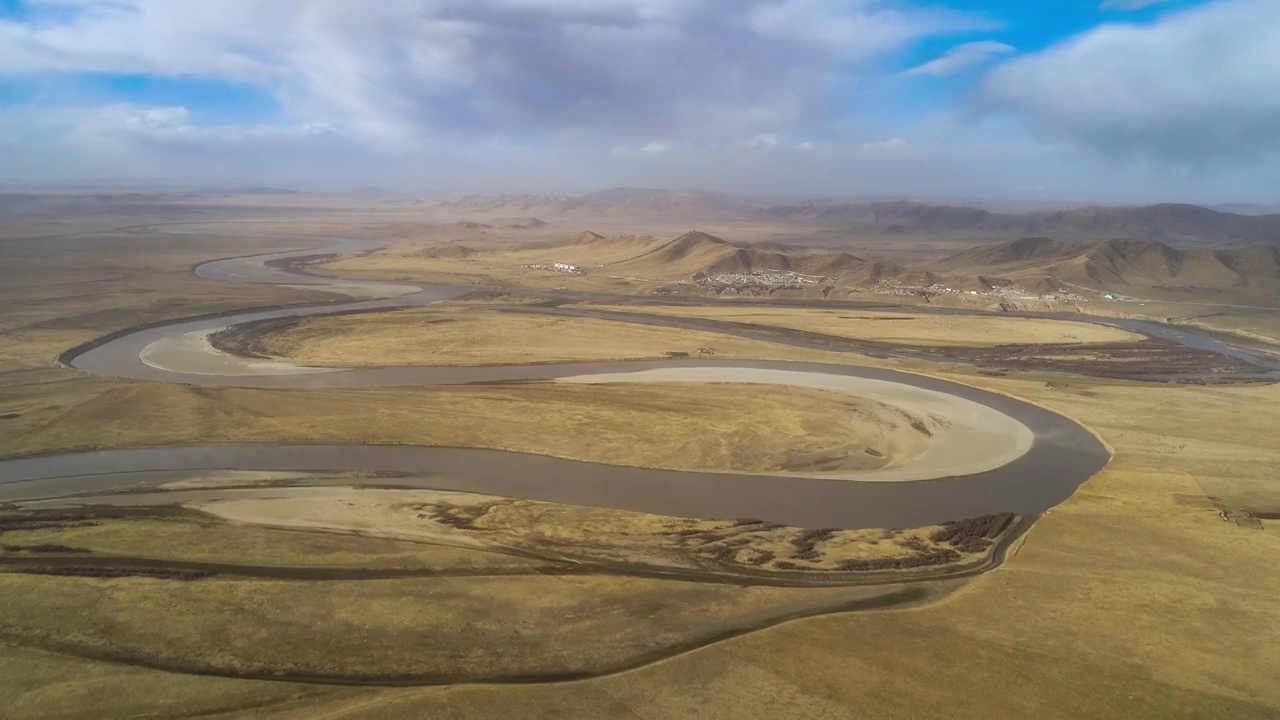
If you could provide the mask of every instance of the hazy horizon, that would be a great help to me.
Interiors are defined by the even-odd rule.
[[[310,191],[344,191],[369,186],[415,192],[576,194],[619,185],[792,197],[899,197],[972,202],[1275,204],[1280,194],[1280,3],[1269,0],[1093,0],[1050,7],[1001,0],[697,0],[399,0],[369,5],[295,0],[229,0],[206,7],[160,0],[0,0],[0,184],[37,187],[96,186],[278,187]]]

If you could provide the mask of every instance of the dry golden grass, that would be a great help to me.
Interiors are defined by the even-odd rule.
[[[97,654],[178,669],[239,674],[328,675],[347,678],[425,676],[463,679],[484,676],[592,672],[627,663],[736,628],[756,626],[778,616],[817,611],[892,592],[896,588],[741,588],[730,585],[607,576],[515,576],[312,582],[213,578],[188,582],[134,578],[104,580],[9,574],[0,574],[0,597],[7,611],[0,619],[0,637],[10,642],[62,649],[77,654]]]
[[[523,287],[546,289],[564,288],[624,294],[644,294],[676,277],[642,278],[617,276],[605,271],[576,275],[523,267],[524,264],[540,264],[562,260],[549,260],[540,253],[533,256],[518,250],[483,254],[465,258],[423,257],[419,246],[410,245],[406,247],[394,246],[385,251],[365,256],[340,259],[323,265],[321,271],[341,276],[366,279],[441,282],[456,284],[481,283],[492,286]],[[582,263],[594,265],[595,261],[583,258]]]
[[[220,521],[182,518],[100,519],[89,525],[6,531],[0,535],[5,545],[29,545],[54,544],[87,549],[94,555],[150,558],[207,563],[274,567],[488,569],[528,569],[538,566],[536,561],[473,549],[412,541],[380,533],[356,534],[231,524]]]
[[[363,695],[359,689],[276,682],[256,682],[163,672],[120,664],[99,662],[43,651],[16,647],[0,642],[0,684],[3,688],[5,716],[27,720],[98,720],[102,718],[232,716],[256,715],[274,707],[309,706],[322,699],[327,702],[343,702]]]
[[[57,355],[66,349],[110,332],[152,322],[251,307],[325,301],[334,298],[334,294],[263,285],[226,283],[193,277],[190,267],[211,258],[307,246],[297,239],[267,240],[248,238],[213,238],[177,235],[157,236],[104,231],[100,234],[25,241],[0,242],[0,292],[4,308],[0,316],[0,367],[5,371],[52,366]]]
[[[1030,376],[998,379],[922,363],[895,363],[1021,396],[1077,418],[1097,430],[1116,452],[1113,464],[1038,523],[1008,563],[938,605],[900,612],[837,615],[791,623],[614,677],[550,686],[333,690],[175,675],[5,648],[0,651],[4,696],[18,717],[104,717],[222,710],[233,716],[314,718],[557,717],[733,718],[822,717],[891,720],[926,717],[1109,718],[1275,718],[1280,705],[1280,661],[1270,629],[1280,625],[1280,575],[1269,571],[1280,552],[1280,527],[1267,519],[1253,527],[1220,520],[1213,497],[1229,508],[1278,504],[1274,469],[1280,461],[1274,433],[1280,426],[1280,388],[1187,388],[1054,378],[1055,391]],[[121,386],[105,381],[43,371],[21,375],[22,392],[2,397],[48,417],[74,409],[86,395]],[[51,338],[45,331],[22,336],[36,345],[6,344],[6,363],[46,367],[50,349],[97,334],[88,326]],[[124,428],[142,424],[108,417],[107,424]],[[70,303],[38,314],[72,314]],[[126,303],[107,292],[96,303]],[[59,390],[62,383],[85,383],[74,392]],[[129,295],[130,308],[148,304]],[[8,423],[0,436],[12,441]]]
[[[1280,550],[1280,527],[1267,520],[1259,530],[1221,521],[1208,495],[1230,503],[1276,496],[1274,428],[1280,427],[1280,388],[1172,388],[1085,380],[1049,391],[1042,382],[957,375],[960,379],[1015,393],[1090,422],[1117,451],[1114,463],[1041,521],[1001,570],[983,576],[940,604],[905,611],[831,616],[800,621],[726,642],[621,676],[559,686],[392,690],[353,703],[325,703],[337,717],[417,718],[500,713],[513,717],[616,717],[634,713],[647,718],[726,718],[822,717],[896,720],[943,716],[979,720],[998,717],[1151,719],[1274,718],[1280,705],[1280,659],[1268,630],[1280,624],[1280,576],[1261,571]],[[305,717],[307,709],[291,709],[280,717]]]
[[[1007,344],[1081,343],[1126,342],[1142,339],[1138,335],[1119,329],[1091,324],[1043,319],[972,315],[937,315],[877,312],[858,310],[829,310],[745,307],[669,307],[644,307],[642,312],[683,317],[696,317],[789,328],[856,339],[901,344],[940,346],[991,346]],[[636,311],[633,307],[604,307],[611,310]]]
[[[742,385],[645,384],[598,386],[545,383],[494,386],[298,391],[192,387],[155,383],[105,381],[64,371],[51,371],[49,382],[0,390],[0,412],[20,412],[20,417],[4,420],[6,432],[0,439],[0,453],[7,455],[138,445],[271,442],[388,443],[478,447],[529,452],[616,464],[666,468],[768,472],[787,466],[796,454],[847,453],[855,460],[860,454],[880,465],[895,460],[894,449],[912,447],[908,419],[879,405],[837,392],[763,385],[744,393]],[[866,447],[882,448],[882,458],[864,453]]]
[[[540,557],[673,567],[689,569],[751,567],[778,569],[778,563],[790,562],[807,571],[838,570],[843,561],[878,558],[903,558],[918,554],[903,542],[916,543],[928,551],[948,546],[928,539],[937,526],[903,530],[838,530],[815,544],[815,558],[797,558],[802,529],[747,520],[707,521],[580,506],[426,490],[335,487],[302,487],[118,496],[109,500],[150,504],[179,503],[239,524],[357,533],[389,542],[391,538],[423,541],[438,545],[502,551],[516,547]],[[520,566],[517,562],[460,551],[455,556],[443,548],[418,547],[415,551],[385,548],[370,556],[376,561],[448,567]],[[13,542],[24,544],[52,543],[78,547],[102,547],[98,532],[74,528],[13,534]],[[353,556],[340,552],[341,538],[309,541],[286,538],[290,543],[315,542],[334,554],[310,559],[301,564],[348,564]],[[148,554],[137,535],[107,546],[128,554]],[[958,561],[967,565],[983,560],[989,553],[969,551]],[[233,528],[220,528],[230,547],[240,547]],[[180,558],[205,557],[179,542]],[[305,555],[291,550],[287,544],[280,563]],[[253,553],[253,561],[271,564],[270,555]],[[212,557],[225,558],[230,551],[205,552]]]
[[[720,358],[763,357],[778,353],[777,344],[731,337],[725,335],[594,319],[504,312],[479,309],[430,309],[310,318],[276,329],[254,334],[254,339],[268,355],[307,365],[481,365],[663,358],[674,352],[697,356],[704,347]]]

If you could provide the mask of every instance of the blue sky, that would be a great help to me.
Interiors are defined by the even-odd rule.
[[[1162,199],[1276,201],[1280,182],[1280,0],[942,0],[932,3],[901,0],[404,0],[359,4],[334,0],[222,0],[213,4],[167,0],[0,0],[0,180],[11,182],[136,181],[177,178],[192,184],[386,185],[506,190],[568,189],[624,184],[785,193],[1064,199],[1128,202]]]

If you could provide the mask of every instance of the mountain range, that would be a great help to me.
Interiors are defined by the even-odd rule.
[[[909,201],[814,201],[770,205],[746,198],[713,192],[617,188],[576,196],[544,195],[472,195],[439,202],[430,207],[452,213],[549,217],[559,215],[684,218],[770,222],[816,226],[862,235],[940,236],[954,238],[1009,239],[1038,236],[1060,239],[1126,239],[1155,240],[1180,246],[1207,245],[1280,244],[1280,214],[1237,214],[1189,204],[1162,204],[1139,206],[1089,206],[1070,209],[1016,213],[997,212],[974,206]]]
[[[1033,236],[1006,243],[982,245],[930,262],[908,265],[870,261],[848,252],[822,253],[799,252],[775,243],[748,245],[731,242],[698,230],[670,239],[641,236],[603,237],[594,233],[582,233],[552,252],[572,253],[573,259],[601,263],[616,275],[684,279],[768,270],[785,271],[830,278],[840,285],[856,286],[888,281],[917,288],[939,283],[960,290],[984,290],[1011,285],[1033,293],[1048,293],[1065,289],[1137,295],[1200,292],[1274,293],[1280,286],[1280,246],[1261,244],[1214,249],[1180,249],[1158,241],[1124,239],[1073,241]]]

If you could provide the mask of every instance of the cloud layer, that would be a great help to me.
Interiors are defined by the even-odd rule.
[[[994,4],[989,12],[946,10],[947,0],[379,0],[362,4],[350,0],[25,0],[17,12],[0,13],[0,179],[161,177],[230,182],[534,189],[643,184],[791,192],[1079,195],[1135,189],[1154,194],[1271,192],[1280,155],[1280,0],[1184,0],[1172,11],[1159,0],[1114,0],[1074,3],[1061,27],[1094,27],[1075,37],[1048,38],[1016,8]],[[1102,11],[1145,8],[1140,16]],[[1155,16],[1143,24],[1116,22]]]
[[[995,69],[986,81],[985,96],[996,107],[1024,114],[1042,126],[1073,137],[1107,153],[1134,154],[1157,159],[1196,163],[1253,158],[1280,147],[1280,3],[1273,0],[1227,0],[1168,15],[1150,25],[1106,25],[1035,55],[1016,58]]]
[[[974,41],[957,46],[935,59],[905,71],[903,75],[912,76],[926,75],[940,77],[958,73],[986,63],[1000,56],[1011,54],[1016,51],[1014,47],[1005,43],[994,41]]]
[[[0,23],[0,73],[129,73],[208,77],[250,84],[274,94],[295,114],[344,127],[372,142],[398,146],[433,136],[513,135],[567,131],[673,138],[752,135],[815,121],[823,100],[844,75],[922,37],[974,29],[984,22],[959,14],[871,0],[387,0],[360,4],[343,0],[221,0],[212,4],[169,0],[37,0],[36,21]]]

